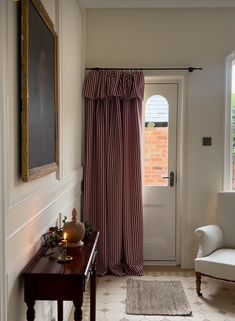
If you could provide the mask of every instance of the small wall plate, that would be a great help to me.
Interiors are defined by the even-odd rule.
[[[211,146],[212,144],[212,137],[203,137],[202,140],[202,145],[205,146]]]

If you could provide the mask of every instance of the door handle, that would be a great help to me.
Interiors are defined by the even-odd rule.
[[[170,187],[174,187],[174,173],[175,172],[171,171],[169,176],[162,176],[163,179],[169,179],[170,181]]]

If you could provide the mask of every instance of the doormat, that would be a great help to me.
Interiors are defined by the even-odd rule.
[[[186,316],[191,315],[192,311],[188,302],[181,283],[180,281],[158,281],[127,279],[127,289],[126,293],[127,297],[126,304],[126,313],[136,315],[163,315]]]

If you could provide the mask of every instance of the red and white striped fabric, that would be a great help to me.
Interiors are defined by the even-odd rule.
[[[101,232],[98,246],[97,275],[111,274],[120,275],[143,275],[143,217],[141,175],[141,126],[142,102],[144,91],[144,77],[142,72],[131,72],[103,70],[99,71],[92,71],[87,75],[84,88],[86,107],[86,147],[85,168],[84,213],[85,219]]]

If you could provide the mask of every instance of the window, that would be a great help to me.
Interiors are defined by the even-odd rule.
[[[232,68],[232,88],[231,103],[231,107],[232,125],[232,189],[235,190],[235,61],[233,61]]]
[[[161,176],[168,176],[168,122],[169,106],[168,102],[165,97],[159,95],[155,95],[150,97],[147,101],[145,105],[145,122],[144,145],[144,186],[167,186],[168,182]]]
[[[226,92],[225,113],[225,147],[224,170],[224,190],[235,190],[235,51],[229,56],[227,57],[226,66]]]

